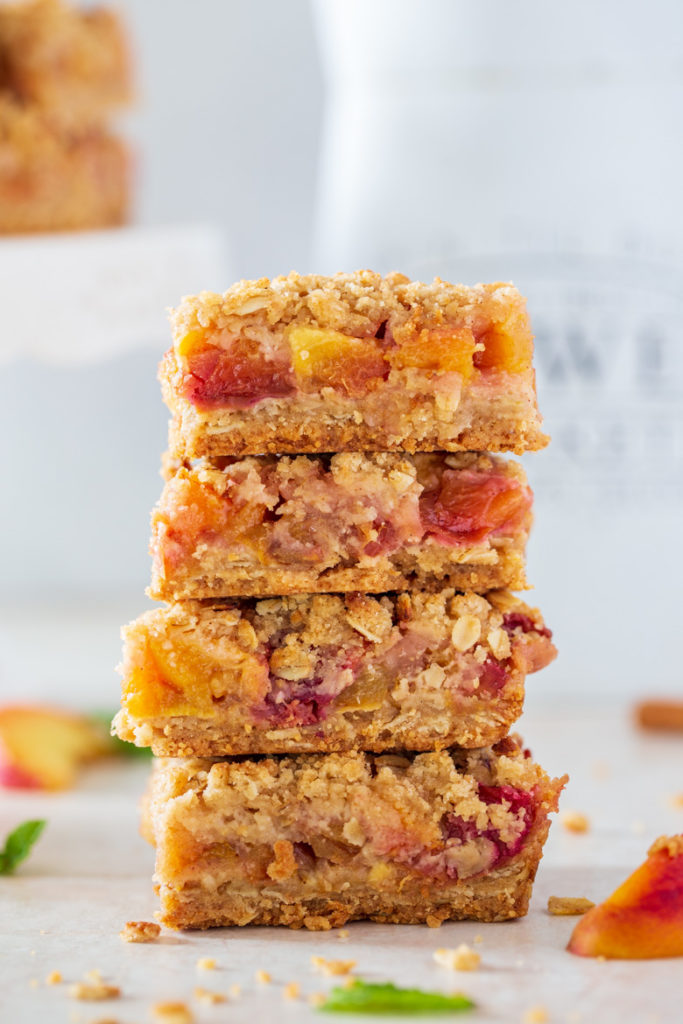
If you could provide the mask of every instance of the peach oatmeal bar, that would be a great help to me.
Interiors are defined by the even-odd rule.
[[[464,747],[485,746],[501,739],[522,711],[525,675],[546,666],[556,653],[541,616],[507,591],[491,592],[487,597],[444,590],[436,593],[415,592],[373,597],[363,594],[298,596],[257,601],[244,599],[222,604],[191,602],[148,611],[124,629],[122,709],[114,722],[120,738],[151,747],[156,755],[208,756],[363,749],[377,752],[393,748],[428,750],[457,744]]]
[[[127,42],[118,16],[112,11],[102,8],[79,9],[56,0],[29,0],[0,5],[0,92],[37,111],[44,113],[64,128],[82,130],[97,123],[130,98],[130,72]]]
[[[341,926],[350,920],[366,918],[382,922],[438,924],[447,919],[503,920],[524,915],[549,825],[548,813],[554,811],[565,779],[550,779],[513,737],[494,746],[466,752],[458,748],[427,753],[375,755],[361,752],[223,761],[170,759],[158,761],[145,811],[157,848],[155,884],[161,899],[161,921],[172,928],[203,928],[228,925],[275,924],[315,930]]]
[[[77,134],[56,131],[52,123],[34,109],[0,97],[0,234],[105,227],[119,224],[125,220],[129,199],[129,155],[126,145],[103,129],[96,128]]]
[[[531,520],[532,495],[518,462],[475,453],[344,453],[327,456],[254,456],[181,466],[168,480],[152,519],[152,596],[164,600],[197,599],[240,595],[267,596],[293,593],[402,590],[412,586],[450,585],[456,588],[483,591],[497,587],[524,588],[524,551]]]
[[[536,403],[532,337],[523,298],[512,285],[500,283],[467,287],[436,280],[430,284],[412,282],[403,275],[361,271],[328,277],[299,275],[239,282],[222,295],[205,292],[185,299],[172,316],[174,342],[159,368],[164,397],[173,415],[169,448],[182,458],[244,454],[342,451],[535,450],[547,444]]]

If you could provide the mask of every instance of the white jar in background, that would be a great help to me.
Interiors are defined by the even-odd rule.
[[[366,267],[462,281],[513,280],[528,299],[534,329],[540,403],[553,443],[548,451],[524,460],[536,493],[536,522],[530,550],[529,577],[562,651],[551,678],[532,685],[548,693],[630,694],[681,689],[678,598],[683,567],[679,538],[683,507],[683,6],[676,0],[555,3],[548,0],[318,0],[315,6],[328,85],[327,114],[320,185],[315,266],[322,271]]]

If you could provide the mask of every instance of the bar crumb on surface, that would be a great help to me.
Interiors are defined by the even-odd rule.
[[[595,905],[593,901],[580,897],[567,897],[551,896],[548,900],[547,910],[550,914],[556,916],[568,916],[581,915],[585,913]]]
[[[299,983],[294,981],[285,985],[283,989],[283,998],[287,1000],[297,1000],[300,996],[300,987]]]
[[[546,1008],[541,1005],[537,1005],[530,1008],[524,1013],[522,1020],[523,1024],[548,1024],[550,1017]]]
[[[588,831],[590,826],[590,822],[587,816],[580,812],[572,810],[568,810],[560,813],[560,820],[565,829],[571,832],[578,833],[584,833]]]
[[[356,960],[348,960],[328,959],[318,956],[311,956],[311,963],[315,970],[328,976],[339,976],[349,974],[356,965]]]
[[[271,984],[272,978],[269,972],[262,969],[256,971],[254,976],[256,981],[260,984]]]
[[[160,926],[154,922],[144,921],[128,921],[119,934],[122,940],[129,943],[147,943],[155,941],[159,936],[161,932]]]
[[[162,1002],[153,1005],[151,1009],[151,1013],[154,1018],[162,1024],[194,1024],[194,1016],[185,1003],[179,1002]]]
[[[61,972],[57,970],[53,970],[46,976],[45,983],[48,985],[55,985],[61,983],[63,979]]]
[[[227,996],[222,993],[208,990],[201,987],[195,987],[194,992],[194,997],[199,1001],[207,1005],[214,1005],[227,1002]]]
[[[83,1001],[101,1001],[120,997],[121,991],[118,986],[97,982],[88,983],[84,982],[80,982],[74,984],[69,987],[69,995],[71,998]]]
[[[456,948],[440,948],[434,951],[434,960],[441,966],[452,970],[465,971],[470,971],[477,970],[481,961],[481,955],[465,944],[461,944]]]
[[[200,970],[214,970],[216,967],[216,959],[208,957],[204,957],[197,960],[196,967]]]

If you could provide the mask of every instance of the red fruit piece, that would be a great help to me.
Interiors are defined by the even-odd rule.
[[[503,628],[510,634],[514,632],[517,628],[521,628],[523,633],[535,632],[549,639],[552,639],[552,631],[544,625],[540,626],[535,624],[529,615],[519,612],[504,613],[503,620]]]
[[[648,852],[647,860],[623,882],[608,899],[586,913],[577,924],[569,941],[568,950],[576,955],[622,959],[644,959],[683,956],[683,835],[658,838]]]
[[[454,544],[477,544],[493,533],[515,530],[521,524],[531,505],[532,497],[530,489],[520,484],[516,479],[480,473],[470,470],[452,470],[446,469],[443,473],[439,489],[424,492],[420,499],[420,514],[425,531],[436,536],[443,542]]]
[[[288,362],[266,360],[258,353],[236,342],[228,349],[210,347],[190,353],[186,359],[187,371],[184,378],[184,392],[187,399],[199,408],[246,408],[266,398],[285,397],[292,394],[295,390],[291,368]]]

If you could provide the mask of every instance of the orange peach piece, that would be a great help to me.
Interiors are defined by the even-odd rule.
[[[68,788],[75,780],[77,769],[82,762],[111,752],[110,742],[102,726],[85,716],[42,706],[8,705],[0,707],[0,785],[7,787],[55,790]]]
[[[648,852],[648,858],[605,902],[588,911],[576,925],[567,949],[576,955],[622,959],[644,959],[683,956],[683,835],[658,838]]]

